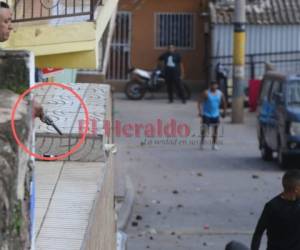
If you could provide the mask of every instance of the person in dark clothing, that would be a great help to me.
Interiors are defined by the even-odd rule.
[[[267,203],[258,222],[251,244],[251,250],[259,250],[262,236],[265,230],[267,233],[268,242],[267,246],[267,250],[300,250],[300,177],[300,170],[289,170],[284,176],[282,182],[284,190],[282,193]]]
[[[185,98],[184,91],[181,81],[184,75],[184,71],[182,61],[180,54],[176,51],[176,49],[174,45],[170,45],[167,52],[163,54],[159,57],[159,62],[164,64],[163,65],[164,71],[167,87],[169,102],[172,103],[173,101],[173,91],[174,85],[177,90],[178,94],[184,104],[186,102]]]
[[[232,241],[226,245],[225,250],[248,250],[250,249],[243,244],[239,242],[233,241]]]

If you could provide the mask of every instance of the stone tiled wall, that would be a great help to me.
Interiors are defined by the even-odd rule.
[[[13,137],[11,130],[11,115],[12,107],[19,96],[10,91],[1,89],[0,92],[0,174],[0,250],[24,250],[30,248],[30,230],[29,201],[31,174],[31,170],[29,162],[29,156],[20,149]],[[30,130],[30,126],[28,118],[27,106],[23,104],[17,109],[15,120],[15,125],[20,141],[27,146],[29,146]]]
[[[28,68],[29,61],[30,55],[27,51],[10,51],[0,50],[0,89],[9,89],[16,93],[21,93],[28,89],[29,83],[29,76],[30,72]]]

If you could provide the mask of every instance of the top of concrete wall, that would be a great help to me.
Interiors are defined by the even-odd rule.
[[[48,126],[40,121],[36,121],[36,150],[41,155],[62,155],[76,145],[81,137],[85,127],[86,114],[78,99],[71,93],[66,90],[57,87],[47,86],[37,90],[34,94],[35,100],[43,105],[46,114],[54,121],[56,125],[64,135],[60,136],[53,127]],[[108,139],[104,129],[104,122],[110,119],[111,107],[111,101],[110,88],[108,85],[96,84],[74,84],[70,83],[65,85],[73,89],[78,94],[79,94],[87,106],[89,114],[89,131],[85,142],[76,153],[69,157],[68,160],[81,161],[103,161],[104,157],[103,144],[107,143]]]

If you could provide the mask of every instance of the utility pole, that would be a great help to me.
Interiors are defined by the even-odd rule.
[[[234,26],[234,56],[233,79],[233,89],[232,112],[232,123],[236,123],[238,124],[244,122],[244,94],[245,72],[245,56],[246,34],[245,30],[246,26],[246,0],[235,0]]]

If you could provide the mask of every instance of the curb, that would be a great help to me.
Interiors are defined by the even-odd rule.
[[[119,213],[117,225],[118,230],[122,230],[123,231],[125,230],[131,215],[135,197],[135,190],[132,182],[129,176],[127,175],[126,174],[125,180],[125,184],[126,192],[124,201],[119,211]]]

